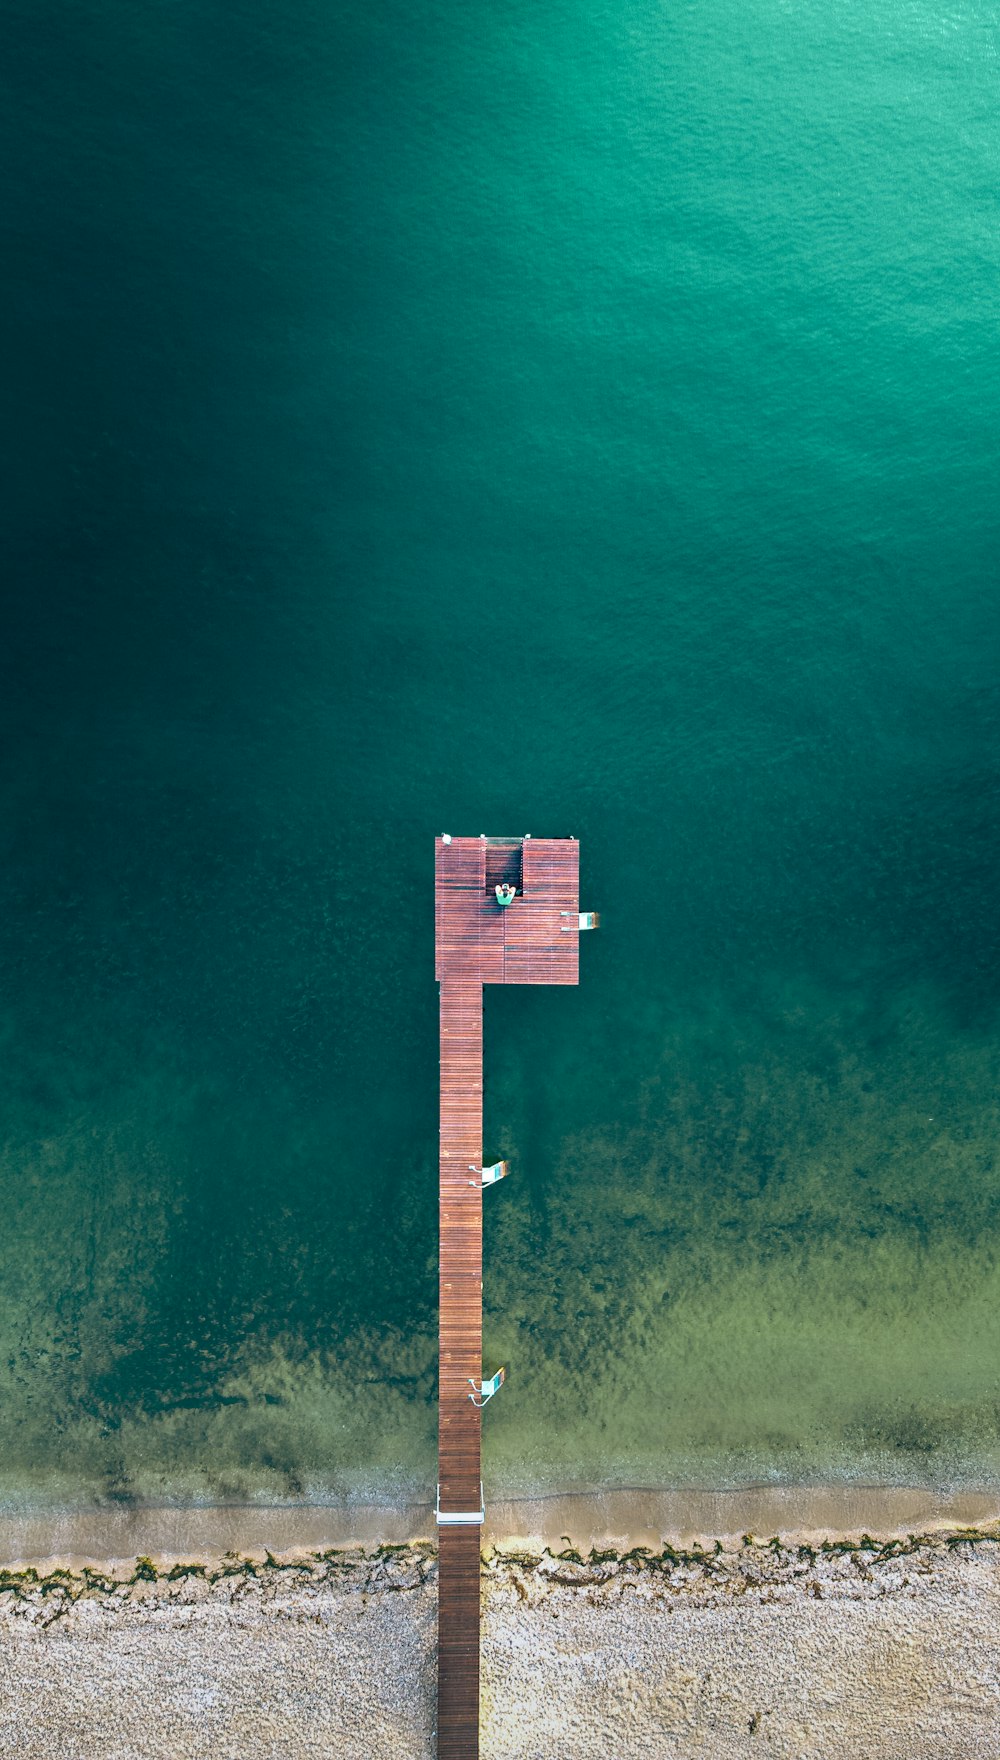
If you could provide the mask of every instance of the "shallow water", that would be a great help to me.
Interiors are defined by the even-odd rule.
[[[1000,1479],[997,858],[1000,848],[995,338],[997,29],[978,6],[761,4],[445,7],[230,9],[83,4],[57,30],[23,0],[8,5],[11,93],[2,114],[17,265],[0,294],[8,339],[8,610],[3,701],[3,1273],[0,1296],[3,1503],[424,1495],[434,1476],[436,1046],[431,837],[437,831],[579,836],[585,905],[603,910],[576,991],[487,993],[487,1155],[509,1154],[516,1176],[488,1198],[486,1355],[511,1373],[485,1429],[490,1488],[840,1480],[992,1483]]]

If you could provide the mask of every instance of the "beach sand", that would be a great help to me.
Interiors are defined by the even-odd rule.
[[[657,1756],[678,1760],[767,1755],[808,1760],[953,1760],[1000,1755],[1000,1536],[942,1526],[914,1540],[897,1529],[872,1541],[805,1530],[699,1547],[680,1534],[622,1555],[604,1519],[604,1553],[507,1535],[483,1557],[482,1760],[551,1760]],[[169,1553],[96,1565],[77,1555],[0,1571],[0,1752],[72,1760],[277,1759],[430,1760],[434,1750],[436,1563],[431,1540],[377,1549],[314,1547],[198,1558]],[[570,1498],[558,1508],[595,1533],[610,1506]]]
[[[745,1533],[809,1540],[869,1533],[889,1537],[967,1527],[987,1530],[1000,1523],[1000,1491],[852,1485],[804,1487],[766,1485],[712,1490],[635,1487],[490,1501],[483,1531],[483,1547],[613,1547],[623,1551],[635,1546],[658,1547],[664,1539],[681,1544],[739,1541]],[[432,1504],[285,1505],[229,1505],[213,1507],[150,1507],[128,1504],[89,1509],[0,1514],[0,1563],[54,1562],[74,1568],[145,1556],[206,1561],[227,1555],[322,1551],[330,1547],[375,1547],[436,1537]]]

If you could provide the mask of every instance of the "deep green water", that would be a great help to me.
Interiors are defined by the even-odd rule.
[[[858,1477],[903,1482],[1000,1480],[998,433],[998,23],[992,7],[927,0],[576,0],[354,5],[4,0],[4,600],[0,899],[3,1108],[0,1450],[1,1500],[426,1494],[433,1483],[437,1065],[431,839],[437,831],[579,836],[585,903],[604,912],[577,990],[487,993],[487,1150],[515,1163],[487,1208],[487,1363],[510,1369],[485,1431],[489,1487]]]

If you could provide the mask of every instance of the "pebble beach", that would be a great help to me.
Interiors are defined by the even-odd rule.
[[[963,1760],[1000,1754],[1000,1536],[954,1529],[918,1537],[742,1540],[734,1545],[637,1547],[630,1551],[495,1547],[483,1554],[482,1760],[555,1760],[555,1756],[733,1760],[766,1755],[786,1760]],[[105,1564],[52,1561],[0,1571],[0,1750],[32,1760],[279,1760],[433,1760],[436,1560],[430,1541],[391,1546],[221,1557],[201,1562],[163,1556]]]

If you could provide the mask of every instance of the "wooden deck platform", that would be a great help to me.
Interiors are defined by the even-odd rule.
[[[578,982],[578,846],[574,840],[439,838],[436,843],[436,973],[440,986],[440,1249],[438,1537],[439,1551],[438,1760],[478,1760],[481,1473],[481,1413],[469,1396],[482,1375],[482,1191],[472,1182],[483,1161],[483,984]],[[515,903],[502,910],[493,888],[504,881],[517,887]]]

